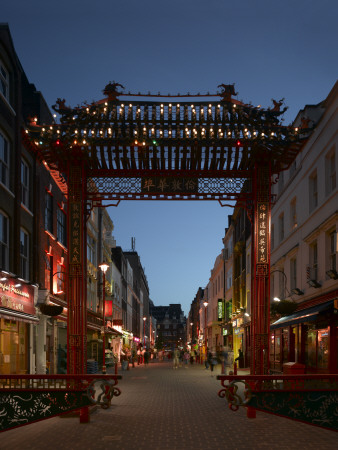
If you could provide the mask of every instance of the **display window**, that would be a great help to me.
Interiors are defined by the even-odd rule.
[[[29,364],[27,348],[29,348],[28,343],[28,329],[29,325],[23,322],[0,318],[0,374],[25,374],[29,372]]]

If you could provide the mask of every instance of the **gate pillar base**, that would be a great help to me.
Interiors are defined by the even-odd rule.
[[[87,406],[80,409],[80,423],[89,423],[90,419],[89,412],[89,407]]]
[[[251,419],[256,418],[256,409],[252,407],[248,406],[247,409],[247,418]]]

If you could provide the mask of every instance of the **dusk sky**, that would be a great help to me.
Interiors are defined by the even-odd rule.
[[[316,104],[325,99],[337,79],[338,67],[338,4],[337,0],[306,1],[240,0],[230,2],[226,0],[75,0],[60,0],[53,2],[46,0],[9,0],[1,2],[0,21],[9,24],[15,48],[27,77],[43,95],[50,107],[58,97],[66,99],[66,105],[75,106],[103,98],[102,90],[109,81],[119,82],[132,92],[191,93],[216,92],[219,84],[235,84],[239,100],[268,108],[272,104],[271,99],[284,99],[289,109],[284,115],[284,124],[288,125],[305,104]],[[114,234],[118,244],[125,250],[130,250],[132,236],[136,238],[136,247],[146,272],[150,288],[150,295],[156,306],[180,302],[186,315],[199,286],[206,287],[216,257],[221,251],[224,232],[231,209],[223,208],[216,202],[162,202],[128,201],[108,210],[115,224]]]

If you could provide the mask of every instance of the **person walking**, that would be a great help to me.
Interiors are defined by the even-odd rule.
[[[187,368],[188,368],[188,362],[190,358],[190,354],[188,350],[189,349],[186,349],[183,356],[184,360],[184,367]]]
[[[173,369],[178,369],[179,363],[179,359],[180,353],[177,347],[174,349],[173,356]]]

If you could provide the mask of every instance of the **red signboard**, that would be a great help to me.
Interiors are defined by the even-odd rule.
[[[5,281],[0,281],[0,307],[2,307],[17,311],[33,315],[35,315],[34,300],[34,288],[30,285],[22,283],[19,287],[17,280],[13,279],[8,279]]]
[[[113,313],[112,302],[110,301],[105,301],[105,315],[106,319],[108,317],[112,317]]]

